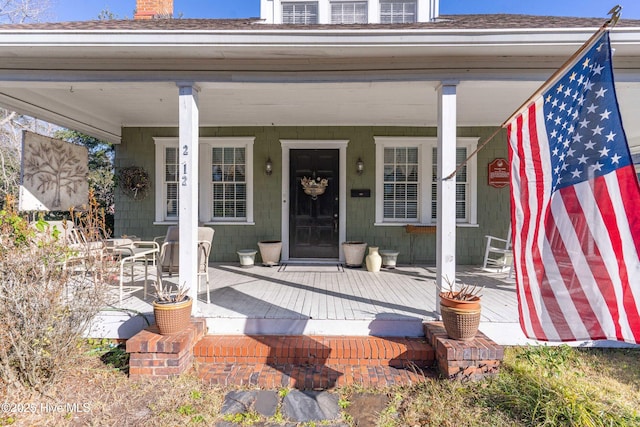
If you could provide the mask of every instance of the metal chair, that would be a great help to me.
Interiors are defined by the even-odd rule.
[[[215,230],[208,227],[199,227],[198,230],[198,290],[203,276],[205,279],[206,287],[207,303],[210,304],[209,276],[208,275],[208,262],[213,240]]]
[[[80,272],[87,273],[86,269],[84,265],[87,260],[93,258],[102,259],[106,248],[103,238],[103,233],[97,234],[91,232],[91,239],[87,235],[71,221],[62,220],[64,221],[48,221],[49,228],[52,233],[54,229],[58,231],[71,251],[65,260],[63,266],[65,269],[80,264]]]
[[[162,276],[166,273],[170,277],[179,272],[179,230],[178,226],[171,226],[167,229],[167,233],[161,246],[157,265],[158,271],[158,282],[162,286]],[[208,267],[208,261],[212,245],[215,230],[208,227],[198,227],[198,247],[197,251],[198,255],[198,293],[203,276],[204,277],[207,291],[207,303],[210,303]],[[163,237],[153,239],[157,241]]]

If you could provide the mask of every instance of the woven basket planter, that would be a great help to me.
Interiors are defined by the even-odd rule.
[[[441,304],[441,313],[445,329],[449,338],[456,340],[462,340],[464,341],[473,339],[477,333],[481,316],[481,309],[472,310],[451,308]]]
[[[154,301],[153,305],[155,320],[161,335],[169,335],[178,333],[185,329],[189,325],[191,316],[192,305],[192,301],[189,297],[187,300],[179,302],[171,302],[165,303]]]

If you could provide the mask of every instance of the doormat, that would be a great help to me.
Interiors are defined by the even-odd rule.
[[[292,264],[288,263],[284,263],[279,266],[278,272],[285,272],[289,273],[293,272],[334,273],[344,273],[344,267],[342,263],[322,264],[302,264],[298,263]]]

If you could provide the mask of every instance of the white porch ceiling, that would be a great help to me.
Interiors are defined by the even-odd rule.
[[[380,126],[435,126],[437,122],[437,102],[436,89],[439,82],[429,81],[406,81],[402,82],[288,83],[202,83],[200,97],[200,120],[202,126],[294,126],[298,125],[339,126],[375,125]],[[16,85],[0,86],[0,101],[20,111],[50,119],[60,125],[76,129],[117,142],[122,127],[151,127],[178,126],[178,87],[172,82],[85,83],[31,83],[28,88]],[[536,90],[541,82],[485,81],[462,81],[458,87],[458,121],[460,126],[498,126]],[[635,123],[640,114],[640,83],[624,82],[617,85],[621,109],[628,136],[632,145],[640,145],[640,126]]]

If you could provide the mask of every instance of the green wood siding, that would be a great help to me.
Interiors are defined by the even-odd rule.
[[[254,136],[254,211],[255,225],[222,225],[213,227],[216,231],[211,257],[212,261],[238,262],[237,249],[256,248],[259,240],[281,239],[281,151],[280,139],[349,139],[347,153],[347,240],[361,240],[384,249],[400,250],[399,263],[408,263],[411,259],[417,263],[435,263],[436,235],[408,235],[403,227],[391,226],[374,226],[375,214],[375,155],[374,136],[436,136],[436,128],[408,127],[235,127],[231,128],[201,128],[201,137],[241,136]],[[498,189],[487,186],[487,165],[497,157],[507,158],[506,138],[503,131],[478,154],[478,227],[457,227],[457,264],[481,264],[487,234],[506,236],[509,218],[509,187]],[[165,233],[167,225],[154,225],[155,211],[155,187],[145,200],[131,200],[120,191],[116,190],[115,235],[135,235],[146,240]],[[155,148],[153,137],[177,137],[178,128],[124,128],[122,143],[116,147],[116,168],[135,165],[144,167],[155,181]],[[467,127],[458,129],[458,137],[478,137],[481,143],[495,128],[479,127]],[[371,198],[350,198],[350,189],[371,188]],[[273,174],[266,177],[263,166],[268,156],[273,160]],[[359,156],[365,164],[365,173],[356,175],[355,165]],[[413,238],[413,258],[409,253]]]

